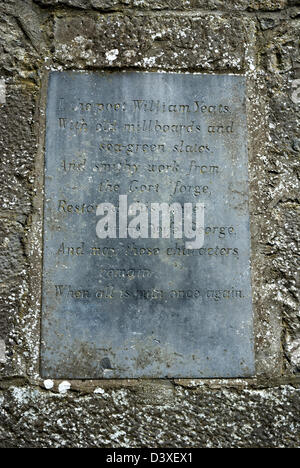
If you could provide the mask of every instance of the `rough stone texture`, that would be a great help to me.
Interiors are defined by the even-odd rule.
[[[245,24],[239,20],[210,17],[179,18],[161,17],[149,18],[144,16],[134,17],[119,15],[101,17],[100,15],[84,18],[76,16],[63,16],[56,19],[54,28],[55,34],[54,44],[55,48],[54,58],[61,64],[72,67],[75,62],[78,68],[114,67],[131,67],[176,69],[195,69],[199,68],[218,71],[231,70],[237,72],[243,70],[245,59]]]
[[[1,208],[14,213],[28,214],[30,210],[32,191],[34,155],[36,151],[36,141],[32,131],[34,106],[31,94],[20,88],[8,87],[6,101],[6,112],[1,112],[0,117],[1,145],[2,149],[1,153],[0,172],[1,194],[0,193]]]
[[[20,78],[27,79],[32,79],[35,75],[34,65],[36,60],[36,52],[28,38],[25,31],[21,29],[20,24],[17,19],[17,18],[4,13],[1,10],[4,5],[0,5],[1,16],[0,19],[0,27],[1,41],[0,48],[2,60],[0,66],[0,71],[2,78],[19,75]],[[14,5],[8,4],[5,7],[7,11]]]
[[[294,363],[293,369],[299,369],[299,277],[297,277],[297,244],[299,237],[299,148],[297,144],[299,136],[299,105],[291,100],[297,62],[299,58],[299,46],[296,38],[299,33],[299,21],[294,21],[280,23],[276,28],[262,33],[261,40],[262,44],[261,55],[262,63],[267,71],[269,109],[268,122],[270,137],[266,145],[266,158],[262,155],[258,155],[263,163],[264,171],[269,182],[264,187],[260,184],[257,209],[262,209],[260,243],[268,265],[268,273],[266,277],[274,279],[268,285],[274,300],[274,307],[281,316],[284,324],[283,332],[289,341],[292,336],[296,343],[294,351],[289,350],[284,344],[287,360]],[[298,354],[297,365],[292,353]],[[258,201],[264,199],[264,203]]]
[[[0,303],[0,338],[5,339],[7,335],[8,321],[13,320],[14,310],[13,306],[14,298],[18,296],[19,288],[22,288],[24,277],[25,262],[23,260],[23,247],[21,242],[21,238],[23,231],[23,227],[20,222],[12,221],[8,218],[0,218],[0,236],[1,240],[0,249],[0,264],[1,268],[0,279],[0,290],[1,294]]]
[[[132,6],[131,0],[33,0],[37,3],[43,6],[53,6],[62,5],[70,7],[78,8],[83,9],[90,9],[94,8],[102,10],[109,10],[122,7],[127,6],[127,7]]]
[[[300,367],[299,280],[296,261],[299,236],[299,101],[296,90],[300,88],[299,0],[164,1],[128,0],[0,0],[0,78],[5,80],[7,87],[6,104],[0,104],[0,328],[0,447],[140,447],[144,446],[277,447],[299,447],[299,375]],[[39,376],[39,319],[40,315],[42,191],[43,187],[44,122],[46,75],[50,69],[167,70],[247,74],[248,81],[249,163],[251,194],[252,265],[256,331],[257,377],[249,381],[105,382],[48,382],[44,385]]]
[[[231,388],[201,388],[189,389],[165,385],[141,384],[138,389],[123,388],[109,389],[98,387],[96,393],[88,395],[60,395],[50,394],[33,388],[12,386],[4,393],[0,392],[0,446],[8,448],[15,447],[73,448],[122,447],[134,448],[148,447],[189,448],[193,447],[236,448],[294,448],[299,443],[297,429],[299,425],[299,391],[289,385],[266,390],[241,388],[239,392]]]
[[[290,5],[297,4],[295,1],[281,0],[33,0],[37,3],[44,6],[56,6],[61,5],[83,9],[92,9],[109,10],[123,8],[125,6],[131,8],[139,8],[153,10],[158,9],[181,10],[197,8],[202,8],[214,10],[220,9],[233,10],[251,10],[274,11],[283,9]]]

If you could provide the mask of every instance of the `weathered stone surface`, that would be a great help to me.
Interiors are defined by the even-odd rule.
[[[164,385],[140,384],[139,388],[106,389],[99,387],[93,395],[62,394],[58,395],[44,392],[34,388],[13,386],[4,392],[0,392],[0,448],[27,447],[42,448],[76,448],[123,447],[132,448],[151,447],[252,448],[296,448],[299,444],[299,390],[289,385],[267,389],[243,389],[238,391],[228,388],[212,390],[206,387],[192,390]],[[64,384],[61,389],[68,387]]]
[[[131,8],[136,8],[153,10],[157,9],[170,10],[188,10],[196,8],[202,8],[212,10],[234,10],[239,11],[248,9],[252,10],[273,11],[280,10],[288,6],[288,0],[156,0],[152,1],[148,0],[33,0],[37,3],[43,6],[55,6],[59,5],[85,9],[89,9],[112,10],[126,7]],[[291,2],[290,3],[295,4],[295,2]]]
[[[0,338],[0,363],[5,363],[7,358],[6,355],[6,345],[4,339]]]
[[[93,8],[103,10],[109,10],[126,6],[131,6],[131,0],[34,0],[37,4],[44,6],[55,6],[59,5],[83,9],[91,9]]]
[[[21,222],[25,218],[19,215],[19,221],[15,221],[4,215],[0,211],[0,338],[7,339],[12,328],[15,320],[22,295],[22,291],[24,292],[26,273],[26,261],[24,253],[24,247],[22,242],[24,233],[24,227]]]
[[[120,15],[106,16],[87,16],[83,18],[76,16],[59,16],[55,21],[54,57],[57,62],[71,68],[75,62],[77,68],[118,67],[128,67],[176,69],[195,69],[200,68],[205,70],[241,72],[245,66],[245,60],[246,24],[242,21],[232,18],[223,18],[210,16],[204,17],[150,17],[146,16],[132,17]]]
[[[249,3],[248,8],[255,10],[269,11],[280,10],[288,6],[288,0],[251,0],[247,3]]]
[[[2,285],[12,280],[18,278],[25,266],[20,260],[23,255],[22,237],[23,233],[23,226],[19,223],[13,221],[13,222],[6,218],[0,218],[0,237],[1,241],[0,248],[0,284]]]
[[[261,57],[269,73],[266,78],[268,87],[269,109],[267,123],[270,138],[267,142],[265,154],[258,152],[258,156],[262,163],[261,168],[266,175],[266,183],[258,187],[259,200],[256,209],[262,211],[260,235],[261,254],[265,256],[267,277],[274,279],[264,286],[269,290],[274,301],[274,310],[281,311],[289,344],[285,349],[293,370],[297,371],[295,360],[289,353],[296,353],[299,346],[299,329],[297,323],[299,315],[299,300],[298,293],[299,285],[297,275],[297,239],[299,235],[299,148],[297,144],[299,122],[299,104],[293,102],[294,67],[299,53],[297,38],[297,32],[300,23],[296,21],[289,21],[263,34],[264,46]],[[295,339],[295,348],[291,343]]]
[[[1,210],[7,210],[16,213],[23,213],[28,214],[31,209],[31,205],[34,159],[36,151],[36,137],[33,131],[33,117],[35,104],[34,97],[30,91],[14,86],[7,86],[6,104],[0,107],[0,146],[1,150],[0,171],[0,179],[1,189],[0,196]]]
[[[179,0],[172,0],[166,1],[162,0],[153,2],[149,0],[133,0],[132,6],[141,8],[174,9],[188,9],[201,8],[211,10],[231,10],[235,11],[252,10],[258,10],[267,11],[280,10],[288,6],[288,0],[211,0],[187,0],[183,1]]]
[[[1,447],[44,446],[178,446],[178,441],[187,446],[299,447],[299,390],[299,307],[296,258],[299,233],[299,107],[294,98],[300,76],[298,38],[299,24],[299,0],[281,1],[228,0],[224,1],[151,1],[78,0],[77,5],[71,0],[6,0],[0,2],[0,79],[6,80],[8,105],[0,107],[1,171],[1,261],[6,273],[4,282],[0,284],[0,340],[5,341],[5,363],[0,363]],[[124,70],[129,67],[141,69],[193,70],[215,72],[246,72],[248,77],[249,143],[250,159],[253,290],[256,315],[256,352],[258,375],[264,375],[264,390],[251,386],[241,389],[241,382],[233,381],[231,389],[224,383],[182,382],[174,389],[170,382],[162,389],[159,382],[117,382],[117,389],[100,387],[95,395],[89,383],[71,384],[73,392],[65,396],[45,393],[37,388],[42,384],[38,374],[41,260],[40,213],[34,207],[31,177],[38,179],[44,170],[41,162],[35,168],[36,136],[43,135],[33,108],[39,108],[37,94],[44,69],[84,69],[84,67],[101,70],[107,68]],[[42,182],[35,186],[36,198],[42,203]],[[280,375],[295,384],[280,387]],[[120,12],[113,15],[100,15],[99,10]],[[26,11],[20,14],[24,5],[32,11],[32,19]],[[24,381],[29,375],[32,383],[24,388]],[[35,277],[30,290],[28,276]],[[1,343],[0,361],[4,359]]]
[[[29,78],[30,87],[26,88],[19,85],[8,84],[10,81],[27,82],[27,78],[23,78],[22,69],[27,76],[27,64],[17,62],[25,56],[20,49],[20,56],[14,46],[14,42],[8,43],[3,47],[7,47],[1,62],[3,75],[7,82],[5,104],[0,106],[0,183],[1,187],[0,196],[0,316],[1,338],[5,340],[7,352],[8,362],[0,364],[2,376],[22,372],[19,365],[21,361],[19,356],[24,352],[26,347],[22,348],[22,339],[19,333],[22,320],[20,317],[23,312],[28,313],[26,306],[28,267],[26,251],[26,228],[32,212],[32,203],[34,170],[34,161],[36,149],[36,137],[33,131],[33,116],[35,105],[35,87]],[[16,53],[16,61],[12,55]]]
[[[34,131],[34,120],[36,92],[37,69],[38,53],[33,43],[35,35],[30,33],[30,26],[23,29],[22,22],[18,22],[18,12],[24,11],[25,4],[19,4],[19,10],[14,9],[17,3],[11,0],[0,4],[0,58],[0,77],[5,83],[5,101],[0,106],[0,226],[0,326],[1,330],[0,334],[6,345],[6,361],[0,363],[1,377],[22,373],[20,365],[21,361],[20,354],[26,353],[24,343],[19,333],[22,313],[28,314],[26,303],[28,269],[26,239],[26,228],[29,223],[32,212],[32,203],[34,172],[34,162],[36,150],[36,135]],[[23,19],[24,24],[28,14],[28,9]],[[36,12],[31,11],[33,19]]]
[[[36,55],[36,51],[26,37],[20,28],[16,19],[11,16],[1,13],[0,20],[0,36],[1,40],[0,47],[1,60],[0,67],[0,76],[4,77],[18,76],[19,79],[34,79],[36,76],[35,71]]]

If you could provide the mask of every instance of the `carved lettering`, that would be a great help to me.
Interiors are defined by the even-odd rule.
[[[42,373],[47,378],[87,379],[120,378],[198,378],[250,376],[254,370],[251,319],[250,242],[248,192],[245,76],[228,75],[140,72],[81,73],[56,71],[49,76],[45,154],[44,248],[42,344]],[[101,365],[106,358],[110,365]]]

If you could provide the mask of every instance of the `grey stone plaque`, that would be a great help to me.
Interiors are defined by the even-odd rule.
[[[253,332],[250,267],[250,236],[248,203],[247,138],[245,100],[245,78],[241,76],[162,73],[99,73],[53,72],[49,78],[46,127],[42,330],[41,372],[43,377],[79,379],[166,377],[183,378],[246,377],[254,374]],[[174,214],[169,216],[170,233],[163,223],[169,217],[159,217],[159,205],[163,203],[168,207],[175,203]]]

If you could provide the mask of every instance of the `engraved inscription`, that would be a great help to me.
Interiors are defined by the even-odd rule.
[[[250,238],[248,200],[247,141],[245,98],[245,78],[240,76],[163,73],[96,73],[52,72],[49,79],[45,163],[44,245],[41,370],[44,377],[77,379],[163,377],[194,378],[251,376],[254,370],[252,309],[250,271]],[[104,369],[101,362],[109,358],[109,369]]]

